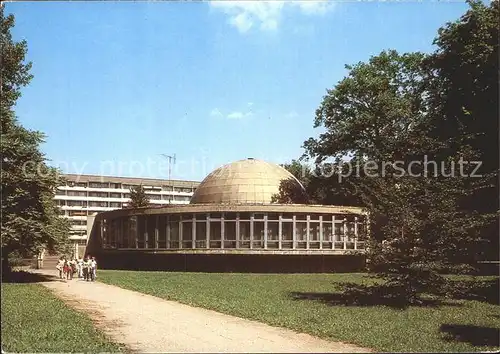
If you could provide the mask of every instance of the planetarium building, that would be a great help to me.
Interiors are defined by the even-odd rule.
[[[223,166],[213,171],[203,180],[194,193],[189,204],[132,209],[124,209],[105,212],[96,215],[85,254],[97,257],[100,268],[117,269],[227,272],[326,272],[360,270],[364,265],[364,242],[360,240],[366,225],[365,215],[361,208],[353,207],[300,204],[273,204],[273,195],[279,193],[280,184],[284,181],[299,193],[305,193],[304,188],[294,176],[280,166],[255,159],[246,159]]]

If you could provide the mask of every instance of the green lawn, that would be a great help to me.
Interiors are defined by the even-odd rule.
[[[1,321],[2,349],[7,352],[50,352],[54,353],[61,352],[113,352],[122,351],[120,346],[109,341],[98,331],[94,327],[92,321],[87,317],[69,307],[53,295],[51,291],[41,285],[32,283],[2,283],[1,288],[2,295],[1,304]]]
[[[349,282],[366,283],[370,281],[361,274],[236,274],[145,272],[100,270],[97,280],[110,284],[195,306],[202,307],[315,335],[325,338],[353,343],[380,351],[411,351],[415,352],[436,351],[456,352],[494,350],[500,327],[500,306],[477,301],[453,300],[444,305],[423,307],[412,307],[402,310],[381,306],[351,306],[333,305],[328,299],[336,290],[334,282]],[[307,293],[317,299],[296,300],[292,293]]]

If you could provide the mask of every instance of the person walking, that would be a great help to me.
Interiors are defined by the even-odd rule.
[[[70,280],[71,278],[71,270],[70,261],[65,260],[64,262],[63,269],[63,279],[66,280]]]
[[[83,259],[81,258],[80,257],[77,261],[77,268],[78,274],[78,278],[83,278]]]
[[[64,258],[65,257],[61,257],[59,260],[57,266],[56,264],[56,268],[59,272],[59,278],[62,279],[63,277]]]
[[[96,277],[97,261],[96,263],[95,257],[92,257],[91,262],[90,260],[91,276],[91,280],[94,281],[95,281]]]

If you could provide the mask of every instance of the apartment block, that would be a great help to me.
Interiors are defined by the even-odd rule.
[[[170,204],[188,204],[194,191],[200,183],[196,181],[152,179],[146,178],[113,177],[94,175],[86,175],[66,174],[63,176],[68,183],[57,188],[55,199],[60,209],[61,216],[68,218],[72,221],[72,227],[69,238],[79,245],[85,245],[88,237],[87,230],[87,218],[100,212],[118,209],[127,207],[130,197],[131,187],[142,185],[152,204],[160,206]]]

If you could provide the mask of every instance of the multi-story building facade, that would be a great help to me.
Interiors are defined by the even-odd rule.
[[[188,204],[199,182],[194,181],[141,178],[113,177],[93,175],[87,175],[65,174],[66,184],[57,188],[55,199],[60,209],[61,215],[71,220],[72,226],[69,237],[77,244],[85,245],[88,238],[87,217],[103,211],[108,211],[126,207],[130,199],[130,191],[132,187],[142,185],[152,204],[162,205],[173,204]]]

